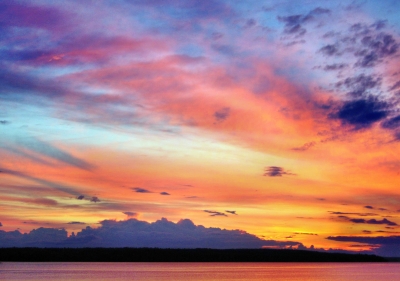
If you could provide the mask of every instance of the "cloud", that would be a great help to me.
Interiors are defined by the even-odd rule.
[[[50,207],[50,206],[54,206],[58,205],[58,202],[56,200],[45,198],[27,198],[23,199],[20,199],[21,202],[30,203],[47,206]]]
[[[82,225],[87,223],[76,221],[71,221],[73,222],[69,222],[66,224],[77,225]]]
[[[127,215],[129,217],[137,217],[139,214],[135,212],[126,211],[128,212],[123,212],[123,214]]]
[[[159,194],[164,195],[170,195],[170,194],[166,192],[162,192]]]
[[[327,45],[319,49],[319,53],[320,52],[328,56],[338,55],[338,50],[336,46],[334,45]]]
[[[8,232],[4,231],[0,231],[0,247],[49,247],[53,246],[54,247],[60,242],[64,241],[68,238],[66,233],[68,232],[63,229],[45,228],[41,227],[31,231],[27,234],[22,234],[17,230]]]
[[[225,213],[221,212],[208,210],[204,210],[204,212],[209,213],[210,213],[210,216],[227,216]]]
[[[398,81],[389,89],[390,91],[397,90],[399,87],[400,89],[400,81]]]
[[[145,189],[138,187],[134,187],[136,188],[131,188],[132,190],[138,193],[152,193],[152,192],[146,189]]]
[[[390,221],[385,218],[381,220],[371,219],[367,220],[359,218],[348,218],[349,221],[355,223],[372,224],[383,224],[391,226],[397,226],[397,223]]]
[[[18,144],[25,148],[41,154],[56,160],[81,169],[86,170],[93,170],[94,166],[87,162],[74,156],[69,153],[58,148],[48,143],[35,138],[26,138],[23,140],[18,141]]]
[[[344,69],[348,67],[348,64],[342,63],[334,63],[336,64],[332,64],[326,65],[323,69],[326,71],[333,71],[340,70]]]
[[[239,215],[235,212],[237,211],[231,210],[233,211],[227,210],[225,210],[225,212],[235,215]]]
[[[79,196],[80,193],[75,190],[76,188],[60,184],[50,181],[35,177],[29,175],[25,173],[13,170],[7,169],[3,167],[0,167],[0,172],[18,177],[28,180],[30,180],[45,186],[47,186],[66,193],[75,196]]]
[[[367,34],[361,40],[364,49],[357,54],[361,57],[357,63],[358,66],[363,67],[370,67],[375,66],[379,59],[393,55],[398,52],[399,45],[393,37],[392,35],[383,32],[379,32],[379,33],[375,35]]]
[[[219,110],[214,113],[214,117],[217,122],[221,122],[227,119],[230,113],[230,108],[228,107],[224,107],[226,108],[223,108]]]
[[[325,239],[336,241],[347,242],[353,242],[364,243],[372,245],[377,248],[372,251],[378,255],[389,257],[398,257],[400,250],[400,236],[380,236],[376,237],[364,236],[330,236]]]
[[[361,74],[360,75],[353,77],[349,77],[340,82],[336,83],[337,87],[343,86],[350,91],[348,94],[353,97],[358,98],[363,96],[371,90],[376,89],[381,85],[381,80],[383,80],[379,77],[375,78],[373,75],[369,75]]]
[[[319,16],[325,14],[330,14],[330,10],[318,7],[314,9],[307,14],[301,15],[301,14],[286,16],[278,16],[278,20],[285,23],[284,33],[289,34],[293,34],[297,37],[303,36],[307,31],[306,30],[303,26],[306,23],[314,20],[315,16]]]
[[[297,151],[305,151],[316,145],[316,142],[312,141],[312,142],[305,143],[303,146],[292,148],[292,150]]]
[[[285,175],[296,175],[289,171],[285,171],[282,167],[274,166],[268,166],[270,167],[266,167],[265,170],[264,176],[275,177],[279,177]]]
[[[1,222],[0,223],[0,227],[3,226]]]
[[[10,123],[9,121],[5,120],[0,120],[0,125],[6,125]]]
[[[301,25],[306,22],[309,18],[308,16],[298,15],[292,15],[290,16],[278,16],[278,20],[285,23],[284,33],[289,34],[293,34],[297,36],[297,37],[302,36],[306,33],[306,29]]]
[[[22,5],[15,2],[11,2],[7,3],[0,3],[0,8],[1,22],[2,26],[7,27],[36,27],[38,28],[53,29],[56,25],[59,29],[67,19],[66,15],[62,13],[58,10],[53,8],[47,7],[43,7],[32,5],[28,5],[25,3]]]
[[[90,199],[90,202],[94,202],[95,203],[100,202],[100,199],[98,197],[94,196]]]
[[[375,98],[369,97],[371,98],[360,99],[347,101],[343,102],[337,111],[330,116],[332,117],[341,120],[342,125],[348,125],[352,126],[356,130],[364,129],[371,127],[375,123],[387,117],[389,113],[387,107],[389,106],[384,102],[380,101]]]
[[[367,205],[369,206],[364,206],[364,208],[371,209],[375,209],[373,208],[375,207],[371,206]]]
[[[386,120],[381,123],[381,126],[386,129],[398,129],[400,126],[400,115],[397,115],[397,116],[390,118]]]
[[[302,246],[301,243],[293,241],[285,241],[265,240],[241,230],[229,230],[213,227],[207,228],[200,225],[195,225],[190,219],[183,219],[176,223],[171,222],[164,218],[163,219],[150,223],[133,219],[122,221],[107,220],[100,222],[101,226],[97,228],[92,228],[88,226],[80,231],[75,236],[67,237],[67,233],[65,230],[40,228],[32,231],[26,234],[22,234],[18,231],[9,231],[11,232],[0,231],[0,247],[25,247],[29,246],[34,247],[147,247],[170,248],[210,248],[221,249],[244,248],[258,248],[267,247],[286,248],[292,246]]]
[[[379,214],[373,213],[360,213],[354,212],[356,213],[352,212],[336,212],[330,211],[328,212],[334,215],[351,215],[368,216],[375,216]]]
[[[75,199],[82,200],[84,199],[84,195],[80,195]]]

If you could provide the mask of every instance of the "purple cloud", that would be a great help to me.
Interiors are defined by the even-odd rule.
[[[266,167],[265,170],[264,176],[275,177],[280,177],[284,175],[296,175],[290,172],[291,171],[284,170],[284,168],[276,166],[268,166],[270,167]]]
[[[0,247],[25,247],[29,246],[34,247],[147,247],[170,248],[212,248],[219,249],[242,248],[253,248],[272,247],[283,248],[302,245],[301,243],[292,241],[286,241],[264,240],[241,230],[229,230],[212,227],[210,229],[200,225],[195,225],[190,219],[183,219],[176,223],[171,222],[164,218],[152,223],[131,219],[124,221],[117,221],[107,220],[100,222],[101,226],[97,228],[92,228],[88,226],[74,236],[67,237],[67,232],[63,230],[44,228],[33,230],[27,234],[22,234],[18,231],[9,231],[11,232],[0,231]]]

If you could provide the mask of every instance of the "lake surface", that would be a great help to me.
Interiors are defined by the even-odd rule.
[[[311,281],[315,280],[322,281],[375,281],[379,280],[390,281],[400,280],[400,263],[71,263],[36,263],[4,262],[0,265],[0,280],[67,280],[71,281],[110,280],[160,281],[164,280],[185,281],[253,280],[296,281]]]

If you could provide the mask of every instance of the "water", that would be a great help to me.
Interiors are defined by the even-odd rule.
[[[185,281],[249,280],[264,281],[268,280],[281,281],[347,281],[375,281],[380,280],[389,281],[400,280],[400,263],[394,263],[29,263],[5,262],[0,264],[0,280],[38,280],[42,281],[51,280],[87,281],[92,280],[109,280],[160,281],[164,280]]]

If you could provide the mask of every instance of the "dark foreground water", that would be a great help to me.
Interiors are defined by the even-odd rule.
[[[263,281],[268,280],[281,281],[311,281],[315,280],[322,281],[375,281],[379,280],[390,281],[400,280],[400,263],[46,263],[31,263],[5,262],[0,264],[0,280],[67,280],[72,281],[99,280],[113,280],[158,281],[166,280],[183,281],[252,280]]]

